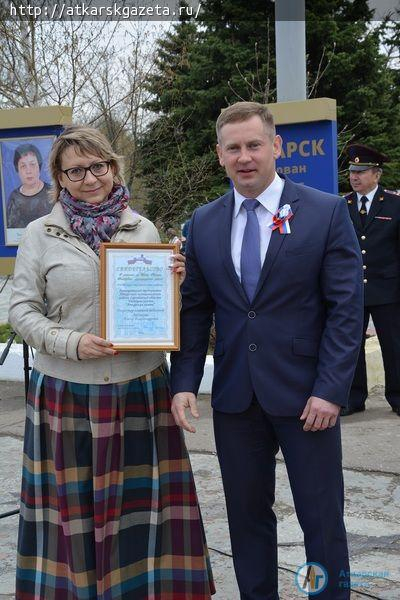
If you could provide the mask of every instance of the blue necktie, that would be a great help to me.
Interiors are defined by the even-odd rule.
[[[260,246],[260,239],[259,222],[255,210],[260,203],[256,200],[252,199],[245,199],[242,204],[247,212],[247,220],[244,232],[241,251],[241,281],[244,289],[250,302],[253,300],[261,271]]]

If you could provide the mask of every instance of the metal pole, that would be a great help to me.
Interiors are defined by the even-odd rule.
[[[29,385],[30,376],[30,372],[31,368],[29,364],[29,348],[25,341],[23,341],[23,352],[24,372],[25,394],[25,399],[27,402]]]
[[[276,48],[277,94],[277,102],[306,100],[306,56],[305,33],[305,0],[275,0],[275,26]]]

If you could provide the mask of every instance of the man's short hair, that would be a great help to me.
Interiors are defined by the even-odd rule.
[[[383,171],[382,167],[372,167],[372,171],[375,173],[377,173],[381,176],[383,172]]]
[[[273,138],[276,134],[273,116],[266,105],[256,102],[237,102],[230,106],[222,110],[216,122],[216,134],[219,141],[220,136],[220,132],[223,126],[230,123],[246,121],[254,116],[259,116],[265,125],[269,136]]]
[[[14,152],[14,156],[13,161],[15,169],[18,173],[18,164],[20,159],[24,156],[30,153],[34,154],[36,156],[40,171],[43,161],[42,156],[38,148],[34,145],[30,143],[24,143],[17,146]]]

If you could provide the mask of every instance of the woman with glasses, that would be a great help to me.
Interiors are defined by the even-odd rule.
[[[116,352],[111,343],[99,336],[99,248],[102,241],[152,243],[160,241],[157,231],[150,222],[130,209],[121,171],[121,162],[104,136],[98,130],[76,126],[67,128],[56,140],[49,157],[55,203],[51,213],[29,224],[19,247],[15,269],[9,319],[13,327],[36,352],[29,390],[23,460],[23,471],[17,565],[16,600],[75,600],[208,599],[214,592],[211,569],[190,465],[182,436],[171,415],[165,355],[161,352]],[[179,254],[174,257],[173,269],[184,279],[184,258]]]

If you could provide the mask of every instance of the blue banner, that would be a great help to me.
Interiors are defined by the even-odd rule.
[[[334,194],[338,193],[337,144],[337,122],[332,120],[320,121],[281,125],[276,126],[277,132],[283,138],[282,156],[277,161],[277,172],[286,175],[295,182],[304,184]]]
[[[0,258],[11,258],[16,256],[18,243],[27,224],[31,221],[51,211],[52,207],[49,191],[51,179],[48,170],[48,157],[53,141],[63,128],[62,124],[31,127],[21,127],[0,130],[0,199],[1,203],[0,216]]]

